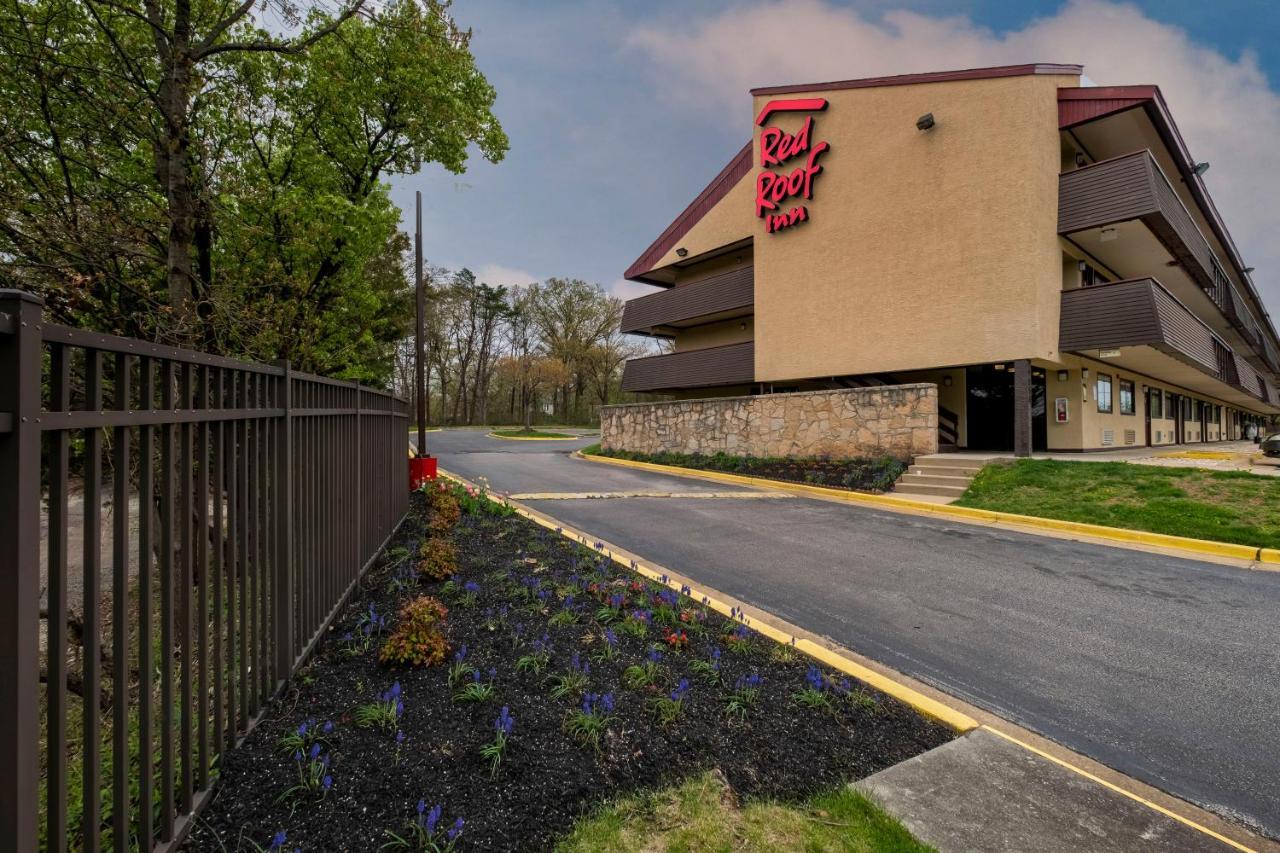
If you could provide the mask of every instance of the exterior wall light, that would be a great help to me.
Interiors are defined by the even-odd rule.
[[[1255,269],[1253,266],[1243,267],[1243,272],[1246,274],[1251,274]]]
[[[916,122],[916,126],[919,131],[926,131],[932,129],[936,124],[934,116],[931,112],[919,117]]]
[[[688,252],[687,248],[679,247],[676,251],[677,256],[683,258],[687,256]]]
[[[1067,382],[1069,374],[1068,371],[1069,370],[1061,369],[1057,371],[1057,380],[1060,382]]]
[[[953,381],[951,375],[943,375],[942,383],[944,387],[951,387]]]
[[[1108,227],[1102,229],[1100,233],[1100,241],[1104,242],[1115,241],[1118,237],[1118,233],[1115,227]]]
[[[1192,173],[1198,177],[1201,176],[1209,169],[1210,165],[1208,162],[1197,162],[1192,167]]]

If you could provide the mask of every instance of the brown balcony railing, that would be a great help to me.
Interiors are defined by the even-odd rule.
[[[746,266],[689,285],[677,287],[630,300],[625,305],[621,328],[623,332],[660,333],[661,327],[678,324],[691,325],[693,321],[705,318],[709,321],[747,314],[754,303],[754,279],[752,266]]]
[[[622,383],[623,390],[633,392],[646,392],[745,384],[754,381],[754,341],[736,344],[630,360],[625,365]]]
[[[1131,220],[1142,221],[1182,265],[1226,318],[1261,357],[1265,351],[1263,330],[1226,274],[1220,262],[1161,168],[1149,151],[1144,150],[1060,174],[1058,232],[1063,235]]]
[[[1206,374],[1266,402],[1268,398],[1265,384],[1254,368],[1158,282],[1151,278],[1139,278],[1062,292],[1059,349],[1069,352],[1148,345],[1192,366]]]

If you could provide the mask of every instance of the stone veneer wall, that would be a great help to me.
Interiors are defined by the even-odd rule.
[[[601,448],[651,454],[666,452],[712,454],[719,452],[735,455],[765,457],[802,457],[826,455],[837,459],[890,455],[903,459],[938,451],[938,393],[936,384],[906,385],[604,406],[600,408]]]

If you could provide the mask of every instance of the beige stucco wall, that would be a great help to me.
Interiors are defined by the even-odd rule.
[[[869,388],[606,406],[600,409],[601,444],[604,449],[649,453],[670,452],[778,457],[826,455],[840,459],[890,455],[903,459],[937,451],[937,388],[929,383]]]
[[[683,330],[674,340],[674,351],[680,352],[747,342],[753,340],[754,330],[754,318],[749,316],[715,323],[706,324]]]
[[[686,248],[690,258],[751,237],[755,232],[755,221],[753,217],[754,178],[749,174],[743,178],[709,211],[655,264],[655,268],[663,267],[681,260],[675,251],[680,248]]]
[[[1124,430],[1133,430],[1135,434],[1134,446],[1146,446],[1146,388],[1154,389],[1166,394],[1176,394],[1221,406],[1222,412],[1217,421],[1211,421],[1203,440],[1216,441],[1234,438],[1222,427],[1231,404],[1120,368],[1116,365],[1067,355],[1057,364],[1045,364],[1048,413],[1047,437],[1049,450],[1103,449],[1102,432],[1109,429],[1114,431],[1114,448],[1126,447]],[[1162,417],[1152,419],[1152,446],[1174,444],[1177,425],[1167,402],[1162,408]],[[1112,413],[1098,412],[1095,390],[1100,372],[1112,377]],[[1133,381],[1135,390],[1135,414],[1120,414],[1119,384],[1122,379]],[[1067,396],[1070,421],[1066,424],[1057,424],[1053,417],[1055,397]],[[1189,443],[1202,441],[1200,421],[1188,419],[1185,424],[1185,441]],[[1058,382],[1057,371],[1066,368],[1069,376],[1065,382]],[[1089,370],[1087,382],[1081,376],[1085,367]]]
[[[809,206],[810,222],[767,235],[762,220],[754,220],[756,281],[756,380],[777,381],[812,376],[875,372],[1055,355],[1062,270],[1056,227],[1060,148],[1056,96],[1058,85],[1077,85],[1078,76],[1034,76],[806,93],[804,97],[827,97],[830,108],[816,115],[815,139],[830,142]],[[932,111],[938,124],[927,133],[915,129],[916,118]],[[799,129],[805,115],[779,116],[776,123],[788,130]],[[721,204],[745,204],[752,216],[756,167],[751,175],[752,193],[743,201],[733,196]],[[753,115],[770,99],[755,97]],[[752,163],[759,163],[759,129]],[[782,166],[788,172],[803,156]]]

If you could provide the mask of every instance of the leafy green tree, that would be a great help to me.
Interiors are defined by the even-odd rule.
[[[288,357],[302,369],[382,382],[390,380],[394,348],[411,318],[398,211],[389,199],[385,179],[433,163],[462,172],[471,144],[490,161],[502,158],[508,142],[492,112],[494,91],[473,63],[467,32],[455,27],[446,4],[429,0],[395,0],[372,11],[356,0],[332,14],[314,8],[303,18],[259,0],[233,5],[203,0],[0,0],[0,208],[0,277],[45,294],[55,315],[63,321],[259,359]],[[272,35],[252,19],[269,11],[281,19],[292,36]]]

